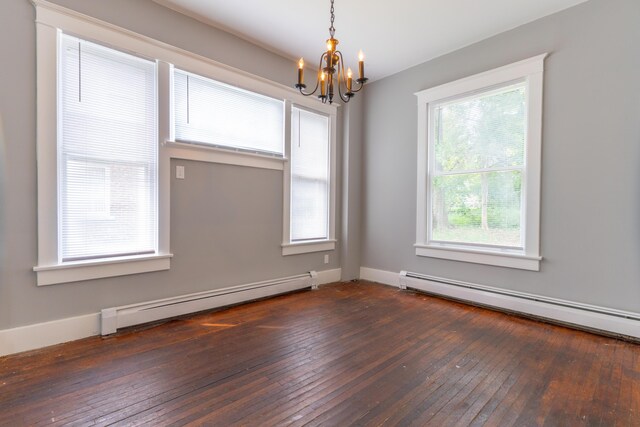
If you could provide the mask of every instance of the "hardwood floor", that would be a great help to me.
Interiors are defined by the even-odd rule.
[[[640,426],[640,345],[634,344],[528,320],[394,288],[362,282],[327,286],[315,291],[306,291],[173,321],[144,330],[128,331],[104,339],[96,337],[0,359],[0,425],[211,425],[228,426],[311,425],[522,426],[545,425]]]

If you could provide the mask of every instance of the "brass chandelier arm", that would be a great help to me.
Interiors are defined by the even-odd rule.
[[[317,90],[319,86],[320,82],[320,77],[319,74],[316,78],[316,83],[315,87],[312,91],[308,92],[303,91],[306,87],[306,85],[304,84],[296,84],[295,87],[298,88],[300,93],[305,96],[309,96],[314,94]],[[323,61],[326,55],[326,51],[325,53],[324,51],[320,58],[318,69],[319,70],[321,70]]]
[[[346,75],[344,67],[344,62],[342,54],[339,50],[335,52],[339,57],[339,66],[337,71],[338,75],[338,93],[340,98],[343,102],[347,103],[353,95],[353,91],[349,91],[347,84]],[[346,91],[343,95],[342,91],[342,84],[340,83],[344,83]]]
[[[327,41],[327,50],[322,53],[317,70],[316,85],[312,91],[306,91],[307,86],[304,83],[304,63],[303,58],[299,59],[298,82],[295,86],[303,96],[309,96],[315,94],[320,87],[320,93],[317,97],[324,103],[328,102],[331,104],[336,93],[336,85],[338,97],[346,104],[355,94],[361,90],[368,79],[364,75],[364,59],[361,51],[358,66],[358,79],[349,78],[345,70],[345,65],[342,53],[336,49],[339,42],[335,37],[335,31],[334,22],[335,18],[334,7],[334,0],[330,0],[330,24],[329,31],[330,37]],[[353,80],[356,82],[355,90]]]

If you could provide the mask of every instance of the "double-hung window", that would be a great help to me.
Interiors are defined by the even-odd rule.
[[[327,250],[335,249],[333,209],[335,202],[335,184],[332,171],[335,166],[334,123],[336,117],[293,105],[290,110],[291,136],[290,152],[285,185],[285,217],[283,247],[283,254],[286,255]]]
[[[62,35],[60,39],[59,69],[58,166],[59,221],[60,263],[127,256],[155,254],[157,250],[157,184],[156,63],[92,43],[67,35]]]
[[[540,144],[543,56],[527,60],[418,93],[419,118],[418,189],[418,213],[416,255],[534,270],[539,269],[539,212]]]
[[[292,111],[291,181],[291,242],[299,242],[324,240],[329,239],[329,119],[325,116],[294,107]]]

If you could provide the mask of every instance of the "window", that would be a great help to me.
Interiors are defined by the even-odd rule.
[[[35,268],[38,286],[170,269],[170,190],[172,158],[220,163],[282,171],[284,187],[283,208],[283,255],[335,249],[335,172],[336,106],[322,104],[281,85],[83,15],[48,1],[33,0],[36,7],[37,71],[38,263]],[[314,217],[310,223],[296,222],[296,241],[291,241],[291,123],[293,102],[307,113],[324,121],[324,175],[300,163],[304,170],[296,171],[296,197]],[[303,141],[305,152],[312,148]]]
[[[59,88],[60,106],[58,121],[59,131],[59,172],[60,262],[157,253],[157,184],[156,63],[66,35],[61,35]]]
[[[329,122],[328,117],[293,107],[292,112],[291,182],[291,242],[297,242],[328,239],[329,207]]]
[[[419,129],[417,255],[534,270],[539,270],[539,196],[541,111],[543,62],[545,55],[537,57],[418,93]]]
[[[174,70],[174,95],[175,141],[197,143],[267,154],[282,156],[284,143],[284,101],[268,97],[183,71]]]
[[[333,166],[333,152],[335,148],[332,145],[333,122],[332,117],[295,106],[291,106],[291,139],[288,186],[285,187],[285,198],[288,190],[289,223],[285,223],[283,250],[284,255],[334,249],[335,245],[332,214],[335,186],[331,179]]]

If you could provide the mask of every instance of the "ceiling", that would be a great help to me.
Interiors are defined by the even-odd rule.
[[[542,17],[581,3],[588,0],[395,0],[391,1],[369,0],[335,0],[335,36],[340,42],[339,48],[343,53],[347,65],[357,69],[357,53],[360,48],[364,51],[368,77],[378,79],[397,72]],[[153,0],[160,4],[236,35],[293,60],[304,57],[308,64],[317,62],[328,37],[330,1],[324,0]]]

